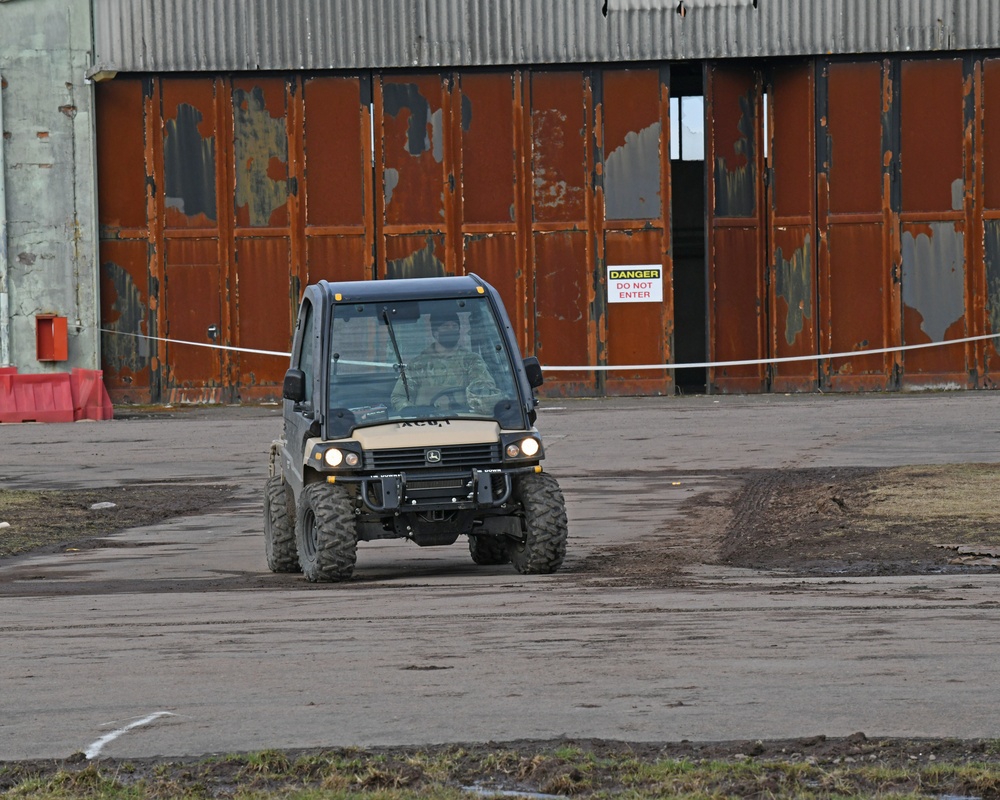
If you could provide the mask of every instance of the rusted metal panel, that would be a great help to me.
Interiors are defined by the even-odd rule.
[[[736,67],[715,63],[706,68],[706,120],[710,121],[706,164],[710,177],[708,191],[708,229],[709,251],[708,278],[709,356],[711,361],[753,360],[767,357],[766,317],[764,279],[764,230],[758,212],[762,193],[760,140],[761,82],[759,75],[753,67]],[[713,390],[722,392],[761,391],[766,385],[765,369],[759,365],[710,368],[708,379]]]
[[[147,226],[146,211],[147,184],[144,164],[144,83],[138,80],[102,82],[96,85],[97,163],[98,177],[99,212],[101,223],[110,231],[133,230],[138,235],[144,235]]]
[[[156,351],[149,341],[131,334],[156,335],[155,314],[151,312],[148,266],[148,246],[145,239],[119,240],[104,240],[101,244],[101,313],[102,327],[114,332],[101,337],[102,361],[105,382],[114,403],[148,403],[151,396],[151,361],[155,361]]]
[[[672,361],[673,303],[669,233],[670,188],[668,143],[663,131],[669,130],[669,102],[668,71],[655,69],[604,70],[600,98],[602,175],[598,196],[603,199],[604,215],[603,263],[608,266],[656,265],[661,268],[662,298],[659,302],[607,303],[603,330],[607,364],[663,364]],[[605,394],[652,394],[673,392],[673,376],[669,371],[609,371],[604,382]]]
[[[165,229],[219,229],[217,204],[217,133],[220,128],[216,115],[215,82],[202,79],[178,79],[161,84],[163,170],[162,174]]]
[[[988,333],[1000,333],[1000,219],[990,219],[985,221],[984,246],[984,255],[986,279],[986,287],[985,308]],[[996,387],[1000,382],[1000,344],[997,339],[993,339],[986,349],[986,379],[989,386]]]
[[[386,229],[391,231],[393,226],[425,226],[433,231],[443,229],[445,222],[445,134],[447,123],[444,112],[442,76],[436,73],[420,75],[385,75],[377,84],[377,144],[381,144],[381,157],[375,165],[382,175],[382,196]]]
[[[516,162],[514,158],[516,125],[515,106],[521,99],[515,96],[516,76],[512,73],[472,73],[461,76],[460,125],[462,149],[461,179],[463,219],[466,226],[487,225],[492,229],[512,231],[516,223],[518,178]]]
[[[306,284],[321,280],[338,281],[372,279],[371,261],[372,257],[370,246],[364,236],[340,235],[309,235],[306,242],[307,277],[304,281],[294,280],[290,292],[293,297],[300,298]]]
[[[814,67],[812,62],[773,66],[768,87],[769,105],[771,217],[770,221],[770,351],[774,358],[815,355],[818,342],[817,285],[815,246],[816,225],[815,172],[816,153]],[[771,369],[771,388],[775,391],[809,391],[818,384],[818,364],[814,361],[775,363]]]
[[[760,187],[758,180],[760,172],[760,90],[752,67],[737,68],[716,64],[709,67],[708,73],[710,86],[712,158],[708,165],[712,172],[714,218],[754,218],[757,213],[757,203]]]
[[[982,65],[981,113],[982,117],[981,155],[982,169],[981,213],[983,220],[984,301],[985,333],[1000,333],[1000,59],[984,59]],[[992,339],[984,347],[984,368],[986,385],[993,387],[1000,386],[1000,339]]]
[[[305,283],[320,280],[359,280],[372,278],[374,273],[374,215],[370,101],[370,79],[352,76],[341,77],[317,76],[303,81],[303,184],[301,194],[305,199],[305,227],[307,275],[294,287],[293,296],[299,297]]]
[[[901,113],[900,117],[901,245],[903,324],[904,344],[938,342],[969,335],[966,295],[970,278],[966,258],[966,85],[963,61],[958,59],[904,60],[900,75]],[[905,352],[903,380],[905,386],[967,385],[969,381],[969,346],[954,345]]]
[[[222,284],[217,239],[169,238],[165,244],[163,299],[165,323],[162,334],[169,340],[210,344],[222,337],[224,329],[222,314]],[[197,347],[170,341],[166,344],[165,385],[172,400],[192,402],[201,400],[219,402],[222,398],[222,360],[220,351],[206,347]]]
[[[657,303],[609,303],[607,307],[607,363],[611,365],[622,364],[665,364],[671,361],[671,340],[673,331],[672,306],[670,273],[664,268],[663,291],[664,301]],[[608,265],[664,265],[664,239],[662,230],[605,231],[605,255]],[[672,376],[664,370],[636,370],[610,373],[605,384],[605,394],[664,394],[673,392]]]
[[[984,204],[986,209],[992,214],[1000,212],[1000,57],[983,60],[983,102],[984,124],[982,141]]]
[[[261,238],[239,237],[236,241],[236,269],[238,277],[234,331],[234,346],[282,352],[290,349],[290,338],[299,297],[293,293],[288,276],[294,271],[290,259],[290,239],[284,236],[269,236]],[[240,352],[238,356],[238,397],[244,400],[257,400],[274,397],[288,365],[286,359],[268,355]]]
[[[263,227],[282,228],[289,225],[289,139],[287,123],[286,82],[279,78],[241,79],[232,82],[233,145],[236,225],[240,227]]]
[[[445,267],[446,253],[446,240],[443,233],[424,233],[422,234],[389,236],[385,237],[385,263],[383,277],[390,279],[399,278],[436,277],[448,274]]]
[[[543,364],[573,366],[593,363],[591,339],[592,322],[588,317],[592,304],[592,273],[585,268],[589,264],[587,232],[535,232],[533,246],[535,260],[533,267],[535,298],[535,353]],[[594,393],[596,383],[592,373],[567,371],[546,374],[546,389],[550,394],[585,395]]]
[[[662,100],[667,96],[666,77],[656,69],[604,70],[601,101],[603,114],[603,189],[606,229],[612,221],[651,220],[662,225],[665,207],[669,207],[669,199],[661,197],[663,164],[669,165],[669,158],[661,157],[661,145],[663,141]]]
[[[538,223],[554,222],[560,224],[586,221],[587,179],[588,113],[585,80],[580,72],[539,71],[532,74],[531,89],[532,163],[533,185],[533,222]]]
[[[231,225],[221,211],[232,207],[222,198],[221,188],[226,182],[226,164],[221,163],[224,103],[216,80],[179,79],[154,82],[157,114],[147,120],[147,137],[152,146],[146,157],[153,187],[149,275],[162,278],[161,302],[156,310],[162,336],[172,341],[155,343],[161,358],[159,367],[160,399],[170,402],[219,402],[228,399],[230,358],[227,352],[173,342],[231,345],[230,322],[223,288],[228,272],[227,247],[222,233]]]
[[[535,352],[545,364],[570,366],[596,364],[596,321],[594,311],[593,199],[590,178],[592,174],[593,110],[589,76],[579,71],[538,71],[531,74],[530,97],[530,136],[533,304]],[[590,372],[561,372],[548,375],[545,389],[550,393],[586,394],[596,390],[596,377]]]
[[[493,233],[466,234],[464,245],[464,263],[466,272],[477,274],[496,288],[500,294],[513,324],[518,333],[519,344],[523,349],[527,348],[528,342],[524,340],[524,331],[525,299],[522,278],[517,268],[520,244],[515,234]]]
[[[303,95],[306,111],[304,116],[305,164],[304,172],[307,215],[306,222],[310,229],[335,227],[340,231],[349,226],[360,234],[364,233],[366,203],[371,201],[368,185],[371,171],[370,123],[368,117],[369,85],[359,77],[340,77],[320,76],[304,80]]]
[[[820,172],[818,176],[819,219],[820,352],[845,352],[892,347],[899,344],[899,322],[901,313],[891,245],[893,220],[889,189],[894,153],[889,138],[893,94],[887,65],[878,60],[859,62],[827,62],[821,84]],[[893,386],[895,357],[891,355],[873,355],[829,360],[823,364],[823,386],[835,391],[887,390]]]
[[[962,212],[964,188],[964,117],[963,62],[959,59],[904,60],[901,73],[901,180],[903,212]]]
[[[459,76],[460,96],[457,119],[453,124],[460,132],[455,136],[461,143],[459,192],[460,214],[463,243],[462,270],[478,274],[497,288],[503,298],[522,349],[527,351],[534,346],[528,332],[528,307],[531,302],[527,294],[526,242],[530,239],[525,196],[526,166],[521,156],[524,151],[522,77],[519,72],[475,72]]]

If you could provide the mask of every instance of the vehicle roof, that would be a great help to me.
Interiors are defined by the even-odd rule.
[[[484,294],[487,284],[474,274],[464,276],[331,282],[323,280],[317,284],[321,291],[325,291],[333,302],[367,302],[433,299],[441,299],[479,296]]]

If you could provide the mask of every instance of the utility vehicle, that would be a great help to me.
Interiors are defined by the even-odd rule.
[[[466,536],[473,562],[483,565],[511,564],[520,573],[552,573],[562,565],[566,549],[567,521],[564,497],[556,480],[539,466],[545,451],[535,424],[537,402],[533,391],[544,380],[537,358],[521,358],[512,327],[497,290],[473,274],[456,277],[317,283],[305,289],[295,329],[291,365],[283,381],[283,435],[271,445],[265,496],[265,553],[271,571],[302,572],[310,581],[343,581],[354,573],[358,542],[401,537],[421,546],[450,545]]]

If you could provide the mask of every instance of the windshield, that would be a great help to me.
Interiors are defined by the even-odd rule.
[[[329,395],[331,435],[343,435],[355,427],[382,423],[390,420],[459,418],[494,419],[504,427],[523,427],[524,423],[509,354],[486,297],[461,299],[387,302],[333,306]]]

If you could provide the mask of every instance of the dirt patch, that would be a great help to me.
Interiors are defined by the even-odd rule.
[[[702,563],[771,571],[796,576],[857,576],[992,572],[1000,570],[1000,514],[991,500],[1000,493],[1000,465],[975,464],[874,469],[850,468],[824,469],[764,470],[741,474],[736,490],[702,495],[684,502],[685,519],[632,544],[601,549],[582,560],[575,570],[599,580],[625,585],[674,586],[691,583],[691,568]]]
[[[161,483],[157,484],[139,484],[102,489],[63,491],[22,491],[0,490],[0,523],[8,523],[0,529],[0,558],[7,558],[29,552],[54,552],[72,547],[78,549],[94,546],[95,540],[129,528],[148,526],[174,517],[217,509],[228,501],[233,491],[228,486],[184,483]]]
[[[1000,546],[1000,518],[991,500],[1000,488],[1000,467],[993,465],[954,465],[873,470],[855,469],[764,471],[752,474],[741,492],[732,501],[733,516],[723,535],[719,555],[719,563],[757,569],[780,570],[797,575],[912,575],[957,572],[996,571],[1000,562],[988,555]]]

